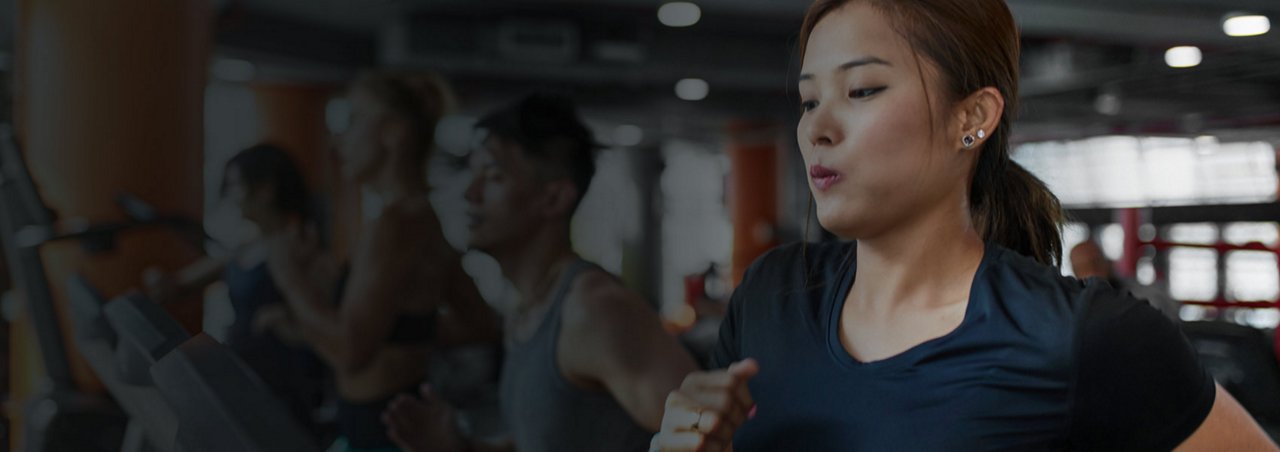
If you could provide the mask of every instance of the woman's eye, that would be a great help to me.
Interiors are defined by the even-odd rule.
[[[849,97],[855,99],[867,98],[880,92],[887,88],[885,87],[877,87],[873,88],[863,88],[851,90],[849,93]]]
[[[811,111],[811,110],[815,109],[817,105],[817,101],[801,101],[801,110],[805,112]]]

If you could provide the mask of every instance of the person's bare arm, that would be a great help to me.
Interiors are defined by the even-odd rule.
[[[400,218],[386,214],[371,226],[368,235],[361,240],[353,254],[350,277],[337,308],[330,303],[332,285],[315,282],[309,263],[316,259],[316,253],[298,249],[310,246],[296,231],[288,237],[273,237],[269,261],[273,277],[289,305],[292,315],[302,335],[317,353],[334,368],[348,372],[360,370],[371,362],[376,350],[389,334],[397,313],[397,301],[406,294],[396,292],[400,284],[414,268],[422,250],[411,245],[411,225]]]
[[[253,319],[252,329],[255,333],[262,334],[268,333],[273,334],[286,344],[295,347],[304,347],[308,345],[296,322],[292,319],[286,304],[278,302],[259,307],[256,311]]]
[[[181,288],[190,288],[201,289],[220,279],[222,272],[230,257],[217,258],[211,257],[206,257],[184,268],[177,273],[177,285]]]
[[[562,332],[557,346],[563,371],[572,379],[577,378],[600,383],[609,392],[640,426],[655,433],[660,428],[666,399],[669,393],[679,387],[684,377],[697,369],[695,362],[675,338],[663,329],[657,313],[636,293],[626,289],[605,273],[592,273],[582,278],[566,303],[562,316]]]
[[[151,267],[144,270],[143,278],[146,288],[147,295],[155,301],[161,303],[167,303],[183,299],[219,280],[230,257],[211,257],[205,256],[174,273],[168,273],[157,267]]]
[[[1232,396],[1217,384],[1214,403],[1208,416],[1196,431],[1175,450],[1182,452],[1205,451],[1277,451],[1277,447],[1257,423]]]

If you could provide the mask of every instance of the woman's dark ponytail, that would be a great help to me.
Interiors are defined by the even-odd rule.
[[[979,158],[970,191],[971,214],[977,228],[986,242],[993,242],[1030,257],[1045,265],[1059,265],[1062,255],[1061,226],[1065,219],[1060,203],[1043,182],[1008,157],[1007,152],[992,152]],[[1008,146],[1002,143],[996,146]]]

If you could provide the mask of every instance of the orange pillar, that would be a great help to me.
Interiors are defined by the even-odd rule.
[[[213,19],[211,6],[207,0],[110,0],[87,2],[56,0],[18,0],[15,79],[19,141],[42,197],[62,220],[81,218],[94,222],[124,220],[124,215],[113,199],[125,190],[154,205],[160,212],[201,219],[203,143],[202,110]],[[76,383],[89,390],[100,390],[97,382],[74,348],[62,284],[70,273],[83,273],[109,297],[140,286],[142,269],[154,264],[173,271],[195,258],[200,253],[169,230],[139,229],[122,234],[114,251],[88,256],[77,243],[53,244],[42,249]],[[12,396],[19,401],[31,391],[40,369],[32,369],[28,359],[14,362]],[[195,302],[174,306],[170,312],[191,331],[200,331],[201,306]],[[33,338],[13,337],[14,356],[29,353]],[[19,419],[15,419],[13,433],[22,432]]]
[[[733,285],[737,285],[746,269],[755,259],[769,249],[777,245],[776,228],[778,221],[778,180],[777,176],[778,158],[778,129],[775,123],[765,122],[735,121],[728,128],[730,166],[729,185],[729,205],[734,234],[732,265]]]
[[[315,190],[323,177],[322,167],[327,159],[330,143],[325,121],[325,109],[333,89],[327,86],[314,85],[268,84],[254,84],[252,88],[263,123],[264,141],[273,143],[283,147],[291,153],[307,180],[308,186]]]
[[[253,85],[254,96],[263,122],[263,141],[274,143],[283,147],[291,153],[306,178],[308,187],[318,199],[326,199],[330,205],[331,217],[321,219],[332,225],[330,247],[340,258],[346,256],[358,231],[361,219],[359,188],[343,180],[336,155],[332,150],[335,142],[329,131],[325,116],[328,103],[339,87],[324,85],[265,83]]]

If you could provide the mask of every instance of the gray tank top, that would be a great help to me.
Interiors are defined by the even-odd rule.
[[[518,452],[647,451],[651,434],[635,423],[624,409],[606,392],[587,391],[576,387],[561,374],[557,364],[557,344],[561,326],[562,306],[575,276],[593,265],[580,259],[569,266],[560,278],[550,301],[551,305],[536,332],[526,342],[518,342],[513,338],[507,340],[506,352],[500,385],[500,402],[504,419]]]

